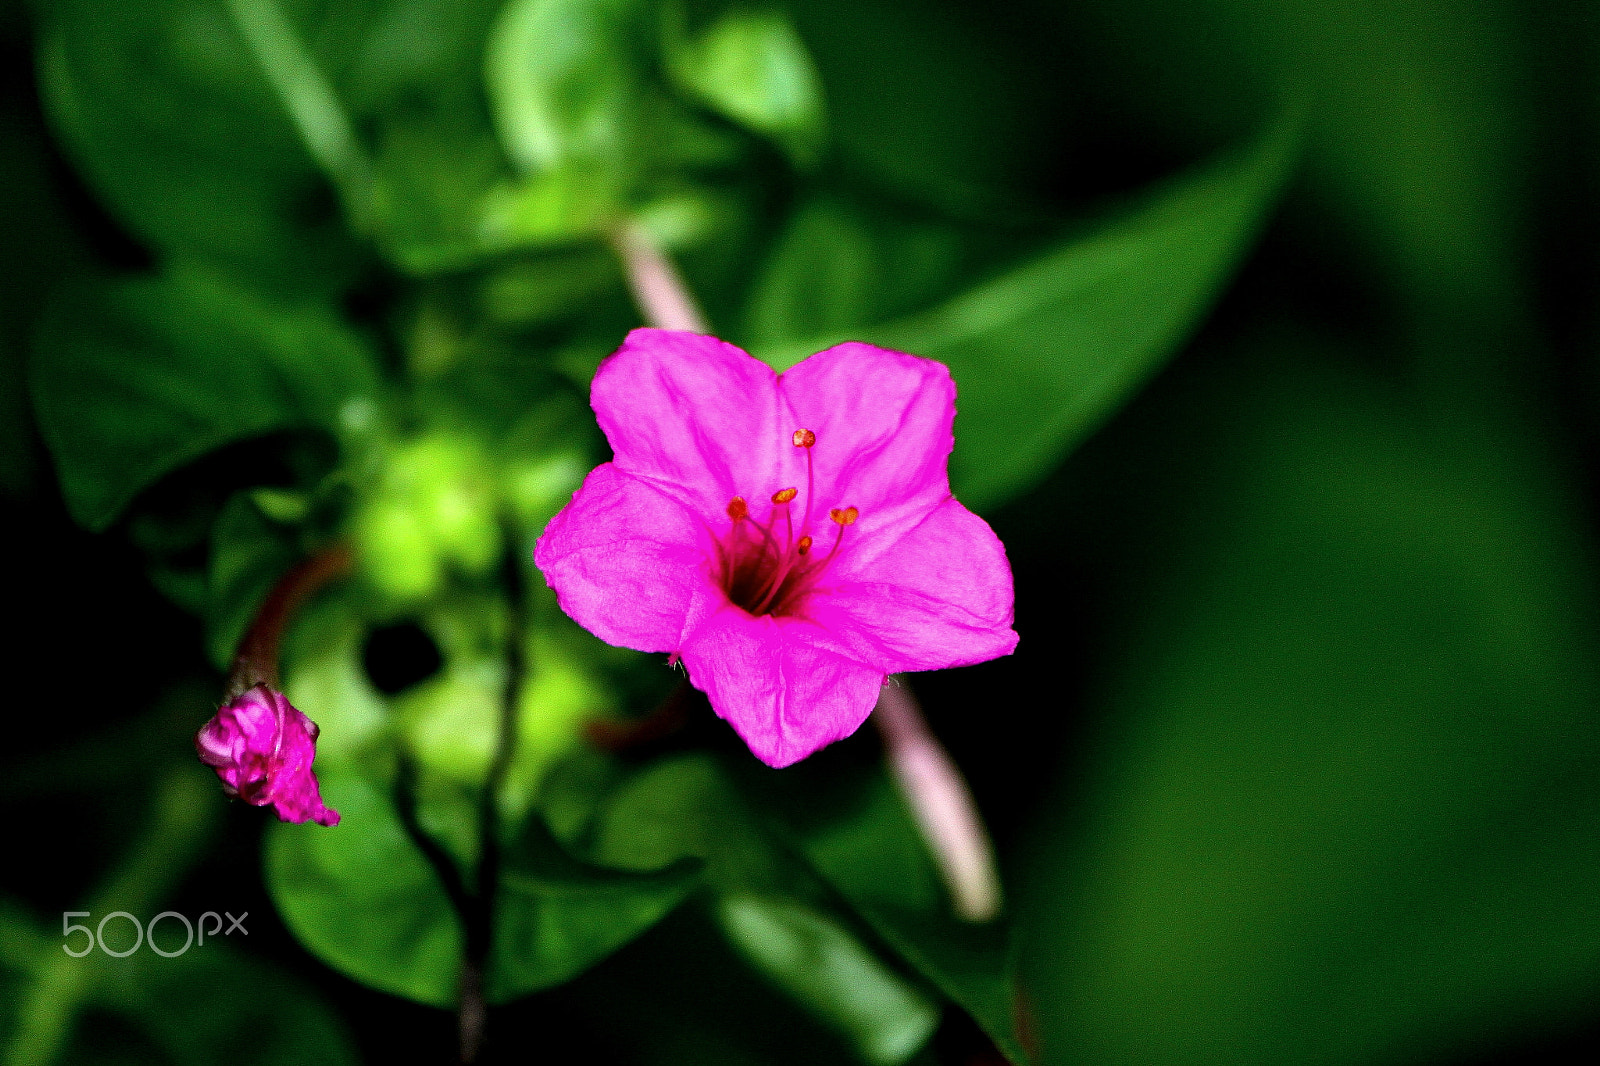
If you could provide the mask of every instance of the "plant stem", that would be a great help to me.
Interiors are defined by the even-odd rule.
[[[959,917],[973,921],[989,921],[1000,914],[1001,890],[992,845],[962,773],[928,727],[917,702],[903,678],[897,678],[884,688],[873,716],[883,738],[890,767],[935,858]],[[612,242],[624,265],[630,289],[645,320],[654,327],[705,333],[707,324],[673,264],[642,227],[634,224],[613,232]]]
[[[684,284],[675,266],[643,226],[630,222],[612,233],[611,242],[623,264],[631,293],[646,323],[656,328],[706,333],[708,328],[703,314]]]
[[[959,917],[974,922],[990,921],[1000,913],[1002,899],[993,846],[964,777],[930,729],[904,677],[895,676],[884,688],[872,716],[882,736],[890,768],[934,857]]]
[[[509,602],[505,675],[494,755],[484,782],[479,808],[479,830],[480,846],[476,890],[464,915],[464,950],[459,1011],[460,1060],[464,1065],[475,1062],[485,1039],[487,1019],[485,983],[493,940],[493,923],[501,858],[499,796],[515,754],[517,722],[520,694],[527,667],[525,649],[527,630],[525,593],[519,553],[514,547],[505,554],[503,580]],[[519,544],[514,525],[508,521],[503,523],[507,545]]]
[[[258,683],[275,689],[279,687],[278,668],[281,643],[288,624],[305,601],[328,583],[346,573],[353,563],[353,554],[348,544],[339,542],[304,560],[287,572],[273,588],[257,613],[239,644],[229,675],[224,698],[227,702],[233,700]]]

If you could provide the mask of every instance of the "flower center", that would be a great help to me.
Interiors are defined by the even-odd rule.
[[[745,498],[736,495],[726,509],[732,528],[720,546],[721,584],[730,601],[751,614],[781,616],[797,614],[804,599],[840,551],[848,527],[856,522],[860,512],[853,506],[831,509],[828,517],[835,528],[830,549],[819,557],[811,552],[815,542],[811,526],[814,482],[812,452],[817,437],[810,429],[796,429],[791,443],[806,452],[807,474],[803,511],[796,523],[794,505],[801,492],[798,487],[784,487],[770,495],[771,508],[763,522],[754,517]]]

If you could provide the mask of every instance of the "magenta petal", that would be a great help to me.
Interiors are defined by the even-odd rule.
[[[323,804],[312,767],[319,728],[277,691],[258,684],[224,705],[196,736],[196,750],[202,762],[214,768],[228,793],[256,806],[272,805],[282,820],[297,823],[313,820],[325,826],[337,825],[340,815]]]
[[[605,464],[593,470],[570,502],[549,524],[537,543],[534,557],[564,612],[607,643],[640,651],[677,651],[693,605],[714,590],[707,572],[716,547],[708,531],[689,511],[650,482],[623,472],[614,464]]]
[[[950,498],[896,540],[873,553],[846,559],[824,588],[819,588],[807,610],[818,623],[832,631],[849,654],[893,672],[938,669],[982,662],[1011,652],[1019,639],[1013,629],[1013,580],[1003,546],[988,524]]]
[[[781,451],[790,430],[779,427],[776,376],[771,369],[738,348],[710,336],[654,329],[632,330],[623,346],[599,367],[592,386],[592,405],[621,470],[662,483],[670,493],[711,515],[720,514],[734,495],[768,494],[783,486],[770,484],[783,461],[793,461]]]
[[[864,540],[921,515],[950,495],[946,463],[952,450],[955,388],[947,368],[938,362],[853,341],[819,352],[782,374],[778,388],[797,427],[811,429],[817,436],[813,449],[817,499],[832,507],[858,506],[861,526],[852,535]]]
[[[826,636],[805,620],[753,616],[730,605],[699,625],[681,651],[692,684],[706,693],[716,714],[727,720],[759,759],[771,767],[785,767],[854,732],[872,711],[886,676],[883,671],[826,650],[818,641]]]

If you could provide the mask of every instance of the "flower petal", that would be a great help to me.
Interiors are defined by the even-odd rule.
[[[601,364],[592,386],[592,405],[621,470],[663,483],[667,490],[706,518],[721,514],[734,495],[758,498],[785,486],[772,483],[786,459],[779,446],[787,446],[779,427],[776,376],[771,369],[737,347],[705,335],[655,329],[635,329],[617,352]]]
[[[955,386],[946,367],[938,362],[853,341],[824,350],[799,363],[779,378],[779,391],[795,429],[810,429],[817,435],[813,451],[816,483],[815,522],[825,529],[828,509],[858,507],[859,525],[852,535],[864,541],[905,526],[950,496],[946,463],[953,446]]]
[[[679,502],[665,494],[657,483],[636,477],[607,462],[591,472],[568,505],[549,524],[535,546],[534,559],[567,615],[607,643],[646,652],[677,651],[687,625],[696,616],[695,603],[725,602],[708,573],[717,549],[706,527]],[[701,613],[715,608],[709,603]]]
[[[1013,579],[1002,545],[987,523],[950,498],[890,545],[872,555],[841,555],[836,568],[808,599],[805,613],[831,635],[833,649],[890,672],[940,669],[985,661],[1011,652],[1019,639],[1013,629]]]
[[[819,639],[825,636],[806,620],[752,616],[731,604],[713,615],[694,630],[681,652],[692,683],[707,694],[716,713],[731,724],[756,756],[771,767],[785,767],[854,732],[872,711],[885,678],[884,672],[824,649]]]

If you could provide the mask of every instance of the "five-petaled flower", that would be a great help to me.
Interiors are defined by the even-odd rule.
[[[947,369],[937,362],[860,343],[845,343],[812,356],[781,375],[729,343],[697,334],[640,328],[596,372],[591,401],[615,458],[594,470],[536,544],[535,559],[568,615],[610,644],[681,658],[691,680],[764,763],[784,767],[853,732],[871,712],[888,674],[972,664],[1009,653],[1014,649],[1012,578],[1002,545],[988,526],[954,499],[947,482],[956,391]]]
[[[264,684],[257,684],[224,705],[196,735],[196,749],[201,761],[215,769],[227,793],[256,806],[273,805],[282,820],[298,824],[311,819],[327,827],[339,823],[339,813],[324,806],[312,767],[319,730],[316,724],[291,705],[284,695]]]

